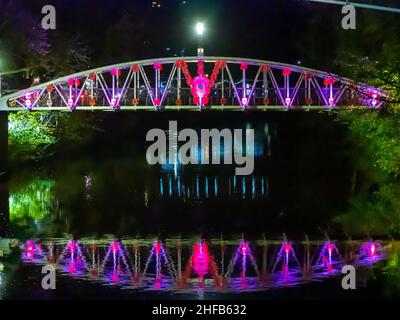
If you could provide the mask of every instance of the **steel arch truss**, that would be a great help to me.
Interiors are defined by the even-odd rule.
[[[22,110],[37,111],[66,110],[178,110],[182,109],[193,110],[210,109],[225,110],[264,110],[315,109],[319,110],[337,108],[380,108],[388,96],[383,90],[328,73],[297,66],[261,60],[220,57],[185,57],[183,58],[168,58],[138,61],[104,67],[71,75],[20,91],[4,98],[0,106],[0,111],[18,111]]]

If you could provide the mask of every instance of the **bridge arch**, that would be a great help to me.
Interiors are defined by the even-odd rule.
[[[9,95],[0,100],[0,111],[17,111],[26,110],[30,111],[119,110],[200,110],[204,109],[225,110],[331,110],[335,108],[381,108],[387,96],[383,90],[326,72],[298,66],[269,61],[244,58],[220,57],[175,57],[127,62],[85,71],[56,79]]]

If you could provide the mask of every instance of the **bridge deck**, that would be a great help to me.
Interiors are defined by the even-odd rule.
[[[224,105],[208,106],[201,108],[197,106],[188,105],[182,106],[169,106],[165,106],[155,109],[155,106],[121,106],[117,111],[322,111],[345,110],[355,110],[353,109],[366,110],[370,107],[362,106],[338,106],[331,108],[324,106],[297,106],[289,108],[280,106],[250,106],[245,109],[237,105]],[[114,111],[114,109],[109,106],[77,106],[73,112],[80,111]],[[72,112],[68,107],[36,107],[31,111],[38,111],[42,112],[51,111],[61,111]],[[0,111],[11,112],[26,111],[26,109],[21,107],[13,107],[6,109],[0,109]]]

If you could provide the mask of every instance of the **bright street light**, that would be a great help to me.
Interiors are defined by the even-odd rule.
[[[203,22],[199,22],[197,23],[196,24],[195,29],[198,36],[198,56],[204,56],[204,50],[202,41],[203,39],[203,35],[205,31],[205,26]]]
[[[197,26],[195,27],[197,35],[202,36],[204,34],[205,30],[205,26],[203,22],[199,22],[195,25]]]

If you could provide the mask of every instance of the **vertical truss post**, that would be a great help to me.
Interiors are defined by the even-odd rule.
[[[154,63],[153,68],[154,66],[155,74],[155,86],[154,103],[156,107],[159,107],[161,104],[161,100],[159,96],[160,94],[160,80],[161,76],[162,64],[160,63]]]
[[[264,97],[267,98],[268,98],[268,76],[267,72],[263,72],[263,85]]]
[[[224,70],[222,67],[221,74],[221,98],[223,102],[225,98],[224,83],[225,79],[224,81],[225,74],[224,76]]]
[[[290,81],[291,69],[289,68],[284,68],[282,72],[282,74],[284,78],[284,83],[285,95],[284,106],[289,107],[291,106],[292,102],[290,91]]]
[[[69,82],[69,93],[68,102],[67,106],[70,108],[74,107],[73,106],[73,99],[72,95],[73,85],[72,83],[73,79],[70,79]]]
[[[309,72],[307,72],[304,77],[305,77],[305,101],[306,105],[311,106],[313,102],[312,101],[311,91],[312,83],[312,77],[313,75]]]
[[[137,81],[138,83],[137,79],[138,75],[135,71],[134,76],[134,90],[133,95],[134,99],[137,99],[137,89],[138,85]]]
[[[177,73],[177,100],[180,100],[181,98],[181,94],[182,78],[182,74],[181,67],[179,67]]]
[[[242,63],[240,69],[241,67],[242,73],[242,105],[245,109],[247,107],[248,103],[248,99],[246,93],[246,71],[248,67],[248,64],[246,63]]]

